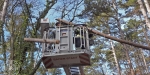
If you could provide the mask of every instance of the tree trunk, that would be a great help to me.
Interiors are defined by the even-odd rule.
[[[140,50],[141,54],[144,64],[146,71],[147,74],[150,75],[147,64],[143,53],[142,50]]]
[[[138,0],[139,6],[140,4],[140,9],[143,15],[146,22],[147,27],[148,25],[149,31],[150,29],[150,20],[148,18],[146,11],[146,9],[144,8],[142,0]],[[148,7],[147,9],[149,10]],[[147,4],[147,3],[146,2],[146,4]]]
[[[148,1],[149,0],[143,0],[145,5],[148,12],[148,16],[150,16],[150,7]]]
[[[12,73],[13,68],[16,68],[14,67],[13,66],[14,54],[14,32],[13,34],[14,29],[12,25],[11,39],[10,37],[11,41],[10,39],[10,52],[9,65],[9,74],[7,75],[11,75]]]
[[[132,65],[129,54],[129,50],[127,46],[128,45],[122,44],[123,45],[123,49],[124,49],[127,60],[127,61],[129,65],[131,75],[134,75],[134,71]],[[124,39],[124,35],[122,30],[121,27],[119,20],[119,18],[117,21],[119,32],[121,36],[121,39]]]
[[[117,22],[118,28],[120,35],[121,39],[124,39],[124,35],[122,30],[121,27],[119,16],[118,11],[117,5],[115,4],[117,4],[116,1],[117,0],[112,0],[112,4],[114,9],[116,13],[115,17],[114,18]],[[127,45],[123,44],[122,43],[123,47],[123,48],[125,52],[128,64],[129,64],[131,75],[134,75],[134,73],[131,61],[129,55],[129,50],[126,48],[128,48]]]
[[[148,37],[148,35],[145,29],[145,25],[143,27],[144,36],[145,36],[147,45],[148,44],[148,46],[150,46],[150,42]],[[142,51],[142,49],[141,49],[141,54],[143,59],[143,58],[144,64],[145,65],[148,75],[150,75],[149,70],[148,70],[148,66],[147,66],[146,60],[145,60],[145,57]],[[150,57],[149,60],[150,60]],[[150,52],[150,51],[149,51]],[[150,54],[150,53],[149,54]]]
[[[123,44],[123,48],[124,47],[127,60],[127,62],[128,62],[131,74],[132,75],[134,75],[134,71],[132,65],[129,55],[129,50],[128,50],[126,45]]]
[[[136,66],[135,69],[135,75],[137,74],[141,75],[143,70],[145,69],[142,69],[141,64],[143,67],[142,63],[144,62],[141,61],[140,54],[142,54],[138,51],[141,51],[137,48],[132,47],[131,46],[132,50],[137,50],[133,52],[135,53],[132,55],[132,58],[136,59],[134,61]]]
[[[116,55],[114,47],[112,41],[110,39],[110,43],[114,57],[116,64],[117,70],[118,68],[118,75],[121,75],[120,65],[119,65]]]
[[[1,14],[1,21],[4,22],[7,9],[8,5],[8,0],[5,0],[4,3],[3,8]]]
[[[4,66],[6,71],[4,71],[4,74],[8,74],[5,72],[7,71],[6,68],[7,70],[6,57],[6,48],[3,46],[5,46],[4,35],[3,25],[5,21],[5,17],[7,10],[8,4],[8,0],[5,0],[4,2],[2,11],[0,13],[0,45],[4,53],[3,55],[4,59],[4,63],[5,65]],[[1,2],[2,2],[2,1],[1,0]]]

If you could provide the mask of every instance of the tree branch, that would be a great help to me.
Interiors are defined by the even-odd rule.
[[[28,74],[30,75],[34,75],[39,67],[42,61],[42,59],[40,59],[33,70],[32,71],[32,72]]]
[[[41,18],[44,18],[47,14],[48,12],[57,1],[58,0],[53,0],[51,1],[47,1],[47,4],[45,10],[44,8],[44,12],[43,10],[42,12],[37,20],[36,30],[38,30],[40,27],[40,22]]]

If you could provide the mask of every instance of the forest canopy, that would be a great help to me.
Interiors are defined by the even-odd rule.
[[[57,21],[54,19],[62,19],[78,24],[85,24],[89,27],[107,35],[114,37],[121,40],[124,40],[142,45],[150,48],[150,0],[1,0],[0,7],[0,64],[0,74],[13,75],[64,75],[65,73],[63,69],[61,68],[46,69],[41,61],[42,53],[42,44],[35,42],[27,42],[23,39],[27,37],[34,38],[42,38],[42,33],[40,32],[41,28],[40,21],[44,18],[48,18],[50,23],[48,24],[53,27]],[[92,66],[84,66],[83,68],[85,75],[150,75],[150,50],[122,43],[94,34],[94,46],[91,47],[92,55],[91,60]]]

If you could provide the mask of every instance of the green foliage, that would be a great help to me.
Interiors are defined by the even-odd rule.
[[[136,2],[138,0],[129,0],[124,4],[128,6],[133,6]]]
[[[85,4],[85,10],[81,13],[88,16],[87,17],[90,17],[93,18],[100,15],[101,14],[102,16],[107,16],[107,14],[109,14],[109,12],[111,12],[112,11],[111,8],[109,7],[109,3],[106,0],[92,0],[92,1],[91,0],[84,0],[84,4]],[[108,13],[106,14],[106,13]]]
[[[88,23],[90,27],[94,27],[93,28],[98,30],[107,34],[109,33],[109,34],[114,36],[118,38],[120,37],[120,35],[124,34],[126,34],[122,36],[127,40],[133,41],[134,42],[138,42],[142,40],[144,39],[140,37],[142,36],[143,38],[143,33],[142,29],[143,29],[141,25],[142,24],[138,17],[137,17],[139,14],[139,5],[137,4],[137,0],[124,0],[114,1],[114,4],[116,4],[116,10],[112,7],[114,6],[112,2],[111,4],[111,1],[97,0],[92,1],[88,0],[85,0],[85,9],[82,14],[85,15],[83,16],[90,19],[90,21]],[[92,63],[95,65],[92,65],[93,67],[99,64],[102,59],[108,60],[107,61],[109,66],[107,67],[112,67],[108,70],[115,68],[111,68],[115,66],[114,60],[113,56],[114,57],[110,47],[111,46],[107,44],[108,40],[100,39],[100,37],[97,37],[98,40],[99,38],[98,42],[100,41],[100,43],[97,43],[98,44],[102,47],[100,48],[97,46],[93,46],[98,49],[96,50],[94,50],[94,55],[92,59]],[[116,56],[120,64],[118,65],[124,66],[124,63],[128,63],[124,60],[126,60],[126,56],[125,51],[126,53],[125,49],[129,50],[129,53],[131,57],[131,54],[134,53],[133,48],[129,47],[131,46],[125,46],[129,48],[125,48],[119,43],[115,43],[114,48],[115,48]],[[101,42],[101,41],[105,41],[105,44]],[[136,58],[134,57],[130,58],[132,59]],[[119,24],[120,26],[121,29],[119,29]],[[105,62],[104,60],[103,65]],[[131,19],[126,19],[129,18]],[[136,51],[135,52],[137,55]],[[121,63],[124,62],[123,64]],[[101,55],[101,59],[100,57]],[[122,68],[124,68],[123,66]],[[122,31],[122,34],[121,33]],[[102,44],[104,45],[101,45]]]
[[[105,54],[106,54],[106,59],[108,59],[108,61],[114,61],[114,57],[113,59],[114,56],[112,51],[108,50],[107,50]]]
[[[138,21],[134,19],[130,19],[127,23],[126,27],[125,28],[126,34],[126,38],[133,41],[133,40],[137,39],[136,40],[140,40],[140,38],[138,39],[138,37],[142,35],[140,35],[143,31],[142,30],[142,26],[140,26],[140,21]]]

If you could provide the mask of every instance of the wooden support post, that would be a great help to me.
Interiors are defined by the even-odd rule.
[[[54,43],[59,44],[60,41],[58,40],[46,39],[33,38],[24,38],[24,41],[32,42],[36,42],[47,43]]]

